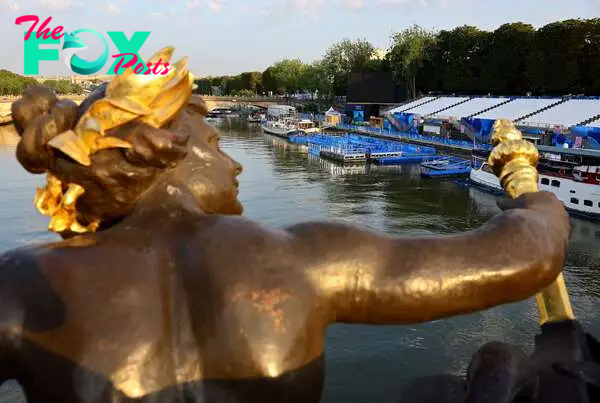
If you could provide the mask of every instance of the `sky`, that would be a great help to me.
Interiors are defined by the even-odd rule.
[[[492,31],[503,23],[521,21],[540,27],[550,22],[572,18],[592,18],[600,16],[600,0],[169,0],[0,0],[0,35],[3,39],[0,48],[0,68],[23,74],[23,35],[32,23],[16,26],[15,18],[25,15],[37,15],[42,21],[52,16],[49,27],[63,26],[70,32],[84,27],[104,34],[110,46],[110,55],[117,54],[117,49],[107,36],[105,31],[123,31],[128,38],[136,31],[151,31],[139,54],[146,58],[163,46],[175,46],[175,60],[188,55],[191,71],[197,76],[232,75],[247,71],[262,71],[270,65],[285,58],[296,58],[309,62],[319,59],[332,44],[345,38],[352,39],[365,38],[378,48],[388,48],[392,34],[416,23],[428,29],[449,29],[466,24]],[[82,59],[95,60],[102,51],[102,40],[84,32],[78,36],[90,47],[78,54]],[[40,75],[71,74],[64,61],[40,61]],[[99,74],[109,69],[109,62]]]

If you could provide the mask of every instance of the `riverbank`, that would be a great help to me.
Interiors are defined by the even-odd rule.
[[[11,106],[13,102],[17,100],[21,96],[12,96],[8,97],[0,97],[0,126],[4,125],[8,125],[12,122],[11,111]],[[79,104],[86,97],[83,95],[67,95],[65,96],[60,96],[61,99],[69,99]]]

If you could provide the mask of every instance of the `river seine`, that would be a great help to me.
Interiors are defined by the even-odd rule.
[[[375,228],[394,235],[448,234],[476,227],[498,212],[495,196],[450,180],[421,180],[417,164],[390,168],[370,167],[341,167],[308,155],[282,140],[262,134],[257,126],[231,123],[223,125],[222,147],[245,167],[240,179],[240,196],[245,206],[245,215],[269,225],[280,226],[300,221],[318,219],[335,219]],[[480,313],[413,326],[378,326],[334,325],[327,332],[327,373],[323,402],[359,403],[364,402],[397,403],[401,391],[412,378],[442,372],[461,374],[475,350],[487,341],[496,340],[522,345],[529,353],[533,346],[533,337],[537,331],[537,313],[534,301],[529,300],[492,309]],[[46,231],[47,220],[38,214],[32,203],[35,187],[43,184],[44,178],[26,173],[14,158],[14,145],[0,145],[0,252],[34,242],[49,241],[57,238]],[[576,314],[587,330],[600,338],[600,224],[572,218],[573,229],[565,275]],[[11,383],[0,389],[0,403],[22,402],[17,388]]]

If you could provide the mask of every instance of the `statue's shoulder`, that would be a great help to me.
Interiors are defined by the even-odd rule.
[[[16,273],[21,272],[35,262],[40,248],[36,247],[27,246],[14,249],[0,253],[0,278],[10,272],[14,272]]]
[[[53,288],[44,271],[43,254],[47,250],[44,246],[34,247],[29,246],[15,249],[0,254],[0,297],[3,301],[3,305],[0,311],[10,319],[7,324],[11,326],[10,320],[14,320],[20,322],[12,325],[19,325],[28,330],[35,331],[42,331],[52,328],[61,322],[64,314],[63,303]]]
[[[93,235],[91,236],[76,237],[72,239],[34,245],[28,245],[0,253],[0,279],[4,279],[11,278],[23,280],[30,276],[38,276],[46,269],[55,266],[60,266],[72,258],[74,253],[79,253],[94,249],[99,246]]]

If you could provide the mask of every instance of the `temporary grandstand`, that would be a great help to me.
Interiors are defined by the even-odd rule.
[[[426,132],[445,133],[441,128],[452,127],[470,136],[482,140],[488,135],[496,119],[511,119],[517,126],[533,131],[571,133],[577,128],[578,136],[585,132],[595,133],[593,144],[600,140],[600,97],[514,97],[470,96],[426,96],[388,110],[386,114],[397,128],[403,130],[420,123]]]

